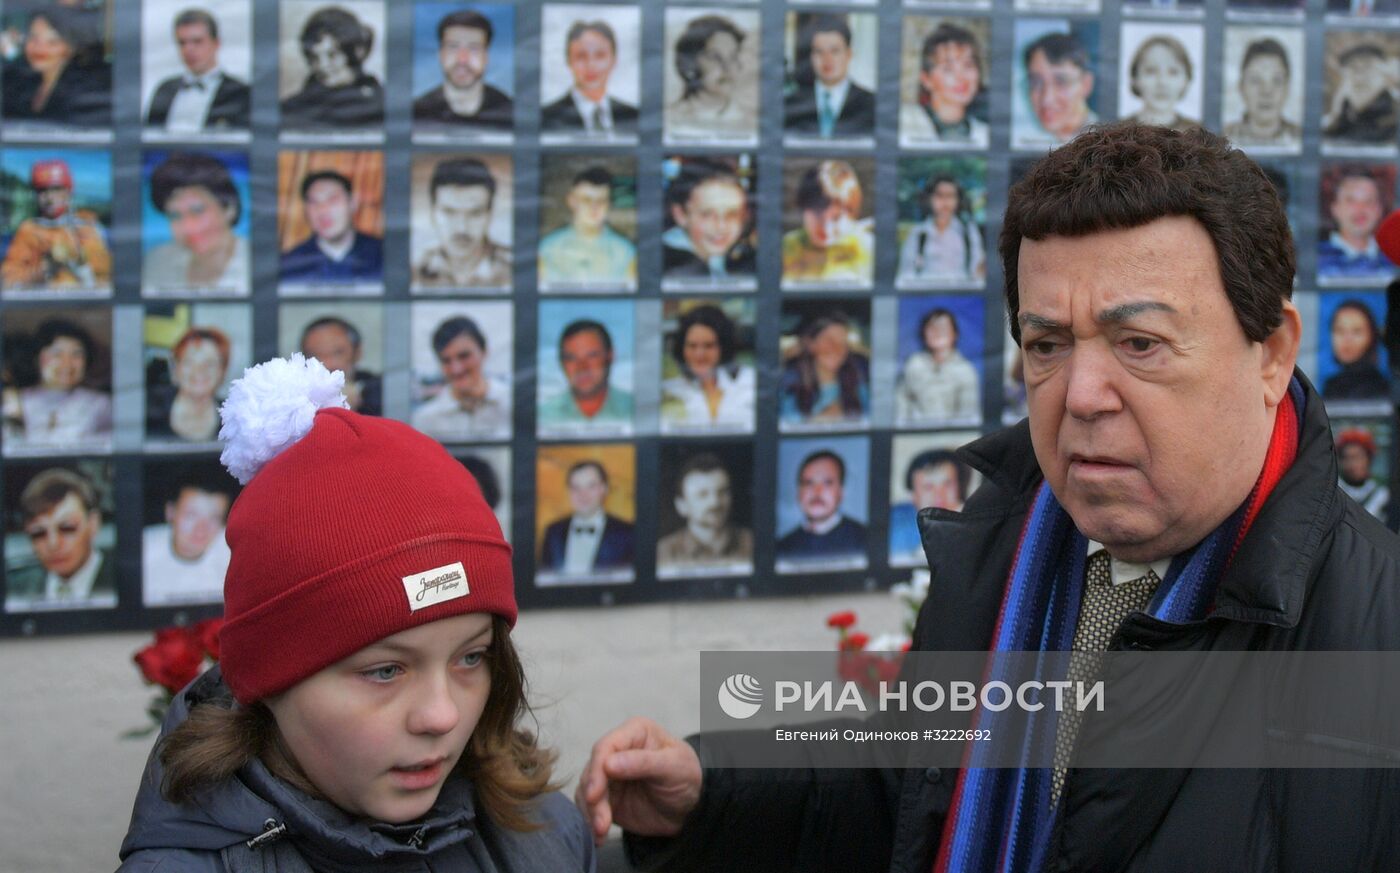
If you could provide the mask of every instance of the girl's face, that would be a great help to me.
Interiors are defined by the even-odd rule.
[[[393,634],[316,673],[267,702],[289,753],[314,785],[339,808],[352,815],[394,824],[418,820],[433,806],[446,779],[461,758],[485,707],[491,685],[486,653],[492,641],[492,616],[482,612],[446,618]]]
[[[42,384],[45,388],[68,391],[77,387],[84,380],[86,367],[86,354],[83,344],[75,338],[67,336],[58,336],[38,353],[38,363]]]
[[[1144,52],[1133,77],[1133,83],[1146,108],[1163,113],[1173,111],[1176,104],[1184,95],[1189,84],[1189,77],[1185,68],[1170,49],[1160,44],[1154,44]]]
[[[721,346],[716,332],[711,328],[702,324],[693,324],[688,329],[684,339],[682,351],[686,366],[696,378],[708,378],[712,376],[719,365],[721,356]]]
[[[1364,316],[1353,308],[1338,309],[1334,316],[1331,327],[1331,338],[1334,355],[1338,363],[1345,365],[1354,363],[1362,359],[1370,348],[1373,337],[1369,322]]]
[[[923,337],[925,344],[929,351],[938,354],[945,354],[955,348],[957,337],[956,330],[951,319],[944,315],[940,315],[929,322],[925,329]]]
[[[955,214],[958,204],[959,196],[957,187],[953,183],[944,181],[936,185],[930,197],[930,209],[937,222],[941,225],[947,225]]]
[[[39,16],[32,19],[24,47],[25,57],[32,69],[39,73],[50,73],[63,68],[73,56],[73,49],[45,17]]]
[[[827,373],[835,373],[845,362],[849,354],[848,329],[844,324],[834,323],[821,330],[808,341],[808,347],[819,371]]]

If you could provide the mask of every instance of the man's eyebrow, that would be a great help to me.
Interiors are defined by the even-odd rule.
[[[1067,329],[1068,325],[1034,313],[1022,312],[1018,314],[1018,323],[1022,329],[1029,327],[1050,331]]]
[[[1176,314],[1177,310],[1168,304],[1158,301],[1142,301],[1122,304],[1100,311],[1096,320],[1102,323],[1123,323],[1147,311],[1159,311],[1171,314]]]

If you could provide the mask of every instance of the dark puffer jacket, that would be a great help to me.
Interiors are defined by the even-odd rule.
[[[310,797],[275,778],[258,760],[243,768],[235,778],[205,793],[192,805],[176,805],[166,800],[159,791],[163,770],[153,750],[136,799],[131,824],[121,849],[121,873],[336,873],[343,871],[469,871],[473,873],[570,873],[595,871],[594,845],[580,812],[558,792],[543,796],[532,814],[543,829],[523,834],[496,827],[485,815],[476,815],[473,789],[467,780],[453,777],[445,784],[434,807],[422,821],[403,825],[373,824],[349,816],[330,803]],[[227,693],[216,667],[176,698],[163,727],[162,736],[181,723],[194,703]]]
[[[1066,778],[1064,811],[1050,869],[1061,871],[1340,873],[1400,870],[1400,769],[1365,769],[1303,770],[1071,770]],[[1331,431],[1319,395],[1304,381],[1307,397],[1298,458],[1266,502],[1219,585],[1216,607],[1207,621],[1172,626],[1136,612],[1126,620],[1111,648],[1187,651],[1228,650],[1400,650],[1400,540],[1339,490]],[[721,748],[701,735],[691,739],[705,767],[702,801],[676,840],[627,839],[635,862],[668,870],[929,873],[958,775],[956,770],[750,770],[724,768]],[[984,651],[989,648],[1013,554],[1041,474],[1036,464],[1026,422],[968,445],[963,458],[987,477],[961,513],[925,509],[919,522],[934,578],[914,632],[914,647],[929,651]]]

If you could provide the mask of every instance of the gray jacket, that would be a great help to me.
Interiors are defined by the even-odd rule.
[[[120,873],[338,873],[342,871],[462,871],[472,873],[594,873],[596,862],[592,840],[582,816],[559,792],[542,796],[531,814],[544,827],[531,833],[517,833],[494,825],[485,815],[476,815],[474,790],[468,780],[454,776],[445,784],[436,804],[422,821],[400,825],[369,822],[349,816],[330,803],[310,797],[276,778],[256,760],[227,782],[210,789],[189,805],[176,805],[161,796],[162,767],[153,748],[134,806],[131,824],[120,851]],[[216,666],[175,698],[162,729],[162,737],[183,721],[193,704],[228,694]]]

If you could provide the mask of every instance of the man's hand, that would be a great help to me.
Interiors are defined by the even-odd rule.
[[[597,843],[602,844],[613,821],[633,833],[650,836],[671,836],[678,833],[686,817],[699,801],[703,775],[698,757],[690,745],[674,737],[653,721],[643,718],[632,718],[602,737],[593,747],[576,790],[575,801],[587,820]]]

